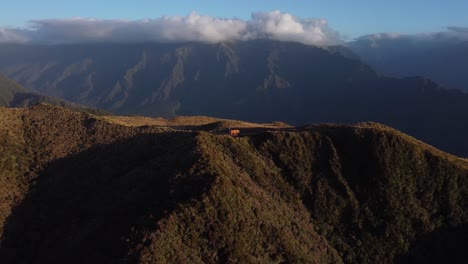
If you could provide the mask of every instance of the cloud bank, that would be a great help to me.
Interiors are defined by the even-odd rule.
[[[7,28],[0,27],[0,42],[25,43],[62,44],[75,43],[108,42],[176,42],[191,41],[211,43],[226,41],[242,41],[256,39],[268,39],[284,41],[293,41],[311,45],[327,46],[340,44],[342,42],[339,34],[328,26],[326,20],[318,19],[301,19],[290,14],[278,11],[253,13],[249,20],[215,18],[210,16],[200,15],[194,12],[186,16],[166,16],[154,19],[130,21],[126,20],[108,20],[81,18],[40,20],[31,21],[31,27],[27,29]]]
[[[397,41],[404,41],[416,43],[434,43],[461,42],[468,41],[468,27],[447,27],[446,31],[437,32],[433,32],[414,34],[388,33],[383,33],[373,34],[362,36],[353,41],[358,42],[370,42],[374,46],[378,46],[380,42]]]

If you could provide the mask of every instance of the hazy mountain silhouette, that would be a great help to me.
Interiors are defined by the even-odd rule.
[[[462,247],[437,247],[434,239],[441,238],[454,246],[460,237],[457,233],[466,227],[468,164],[466,160],[447,154],[391,128],[373,123],[363,123],[350,126],[336,125],[321,125],[296,128],[278,124],[263,125],[201,117],[183,118],[167,120],[136,117],[98,116],[40,104],[28,109],[18,108],[0,108],[0,217],[0,261],[6,263],[165,263],[202,262],[206,263],[245,262],[389,263],[401,261],[422,260],[445,256],[442,260],[463,261],[467,256]],[[244,137],[232,138],[227,134],[227,126],[240,127]]]
[[[15,82],[7,78],[3,75],[0,74],[0,106],[9,106],[15,95],[16,94],[25,92],[25,89]]]
[[[433,80],[448,88],[457,89],[468,91],[468,42],[446,39],[436,40],[419,40],[416,38],[402,38],[374,40],[367,38],[361,38],[354,42],[350,43],[349,47],[360,56],[363,60],[371,65],[377,70],[383,74],[396,77],[419,76],[423,76]]]
[[[7,107],[26,107],[35,105],[41,103],[47,103],[52,105],[59,106],[82,112],[87,112],[95,114],[110,114],[110,112],[86,107],[60,99],[46,96],[38,94],[39,93],[30,92],[14,81],[9,79],[3,75],[0,74],[0,106]]]

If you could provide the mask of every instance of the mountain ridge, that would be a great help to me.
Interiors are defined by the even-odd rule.
[[[37,105],[28,109],[0,109],[3,126],[0,131],[6,140],[1,145],[2,177],[2,241],[0,247],[0,259],[10,261],[59,263],[69,261],[93,263],[115,261],[126,263],[167,262],[223,262],[230,261],[253,262],[257,261],[286,262],[353,263],[393,262],[410,253],[416,259],[428,260],[424,250],[432,245],[433,240],[424,237],[448,235],[450,244],[462,243],[463,238],[442,230],[449,228],[461,229],[467,222],[466,207],[468,163],[464,160],[435,149],[387,126],[371,123],[363,123],[352,126],[338,125],[318,125],[300,128],[246,123],[240,131],[253,132],[237,139],[228,136],[226,125],[244,124],[229,120],[217,130],[219,120],[199,117],[174,120],[151,119],[134,121],[128,118],[96,116],[47,105]]]
[[[468,95],[454,90],[447,90],[436,83],[423,78],[391,78],[379,75],[369,66],[359,61],[353,53],[344,47],[319,48],[296,43],[259,40],[243,42],[212,44],[190,43],[97,44],[44,46],[1,46],[0,51],[0,71],[31,89],[48,95],[58,96],[83,105],[105,109],[121,115],[141,115],[166,117],[199,115],[256,122],[270,122],[279,120],[296,126],[313,123],[353,123],[370,121],[382,123],[399,129],[439,148],[460,156],[468,156],[468,142],[464,139],[468,129],[464,120],[468,119]]]

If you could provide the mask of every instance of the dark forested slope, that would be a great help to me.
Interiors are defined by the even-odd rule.
[[[455,262],[466,257],[460,247],[466,239],[468,166],[466,161],[433,148],[402,133],[382,125],[366,123],[351,126],[325,125],[297,128],[259,125],[195,117],[176,124],[177,120],[148,120],[146,125],[136,126],[132,118],[99,117],[46,105],[39,105],[28,109],[0,109],[1,126],[0,165],[1,230],[0,261],[8,263],[145,263],[176,262],[215,263],[233,261],[241,262],[336,263],[371,263],[437,260]],[[242,125],[245,137],[233,138],[227,135],[225,127]],[[436,246],[441,238],[447,247]]]

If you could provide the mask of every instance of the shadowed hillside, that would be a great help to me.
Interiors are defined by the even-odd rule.
[[[220,263],[230,262],[251,263],[265,262],[280,263],[387,263],[426,258],[434,237],[444,237],[448,244],[463,239],[453,235],[453,230],[461,230],[468,221],[466,211],[468,164],[465,160],[447,154],[393,129],[375,123],[363,123],[351,126],[323,125],[295,128],[280,124],[256,124],[203,117],[181,118],[174,120],[95,116],[46,105],[38,105],[28,109],[0,109],[1,126],[0,162],[1,233],[0,260],[10,263]],[[241,127],[241,138],[233,138],[226,134],[228,126]],[[458,249],[438,247],[438,256],[450,251],[460,258],[466,255]]]

